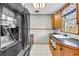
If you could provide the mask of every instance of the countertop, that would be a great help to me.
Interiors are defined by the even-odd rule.
[[[55,40],[56,42],[62,43],[62,44],[69,45],[70,46],[79,48],[79,40],[75,39],[74,38],[68,37],[67,36],[66,37],[64,36],[64,37],[60,37],[61,36],[60,34],[53,34],[53,33],[52,34],[49,34],[49,36],[51,39]],[[56,36],[56,35],[59,35],[59,37]],[[63,35],[62,36],[63,36]],[[54,38],[55,38],[55,39]]]

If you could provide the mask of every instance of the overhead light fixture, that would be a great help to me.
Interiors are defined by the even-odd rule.
[[[33,3],[33,7],[36,8],[45,8],[45,5],[47,4],[43,3]]]

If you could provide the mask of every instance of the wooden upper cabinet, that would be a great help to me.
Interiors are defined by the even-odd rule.
[[[62,27],[62,18],[61,14],[56,14],[55,17],[55,27],[58,27],[61,31]]]
[[[52,15],[51,25],[54,31],[55,30],[55,28],[59,28],[59,30],[67,33],[74,33],[74,34],[79,34],[79,3],[68,3],[64,5],[59,11],[57,11],[57,13],[53,14],[53,16]],[[74,26],[72,26],[72,23]],[[62,25],[64,25],[63,27]],[[62,21],[62,20],[64,20]],[[72,19],[72,20],[71,19]],[[74,19],[74,20],[73,20]],[[67,20],[67,21],[66,21]],[[71,21],[71,22],[70,21]]]
[[[62,56],[63,52],[62,54],[62,45],[58,43],[57,43],[55,48],[56,48],[55,52],[56,51],[55,55],[56,53],[56,56]]]
[[[55,19],[54,14],[51,19],[51,24],[53,31],[55,28]]]
[[[79,3],[77,3],[77,22],[79,25]]]
[[[58,28],[59,28],[61,32],[62,28],[62,17],[60,13],[53,15],[52,18],[52,22],[51,20],[52,27],[53,29]]]

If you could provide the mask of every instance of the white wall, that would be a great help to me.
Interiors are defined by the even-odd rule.
[[[41,29],[45,29],[45,28],[51,29],[51,15],[43,15],[42,13],[41,15],[32,15],[30,16],[30,28],[34,28],[35,30],[33,30],[32,29],[30,30],[30,34],[34,34],[34,43],[37,43],[37,44],[45,44],[45,43],[48,43],[48,36],[49,36],[49,34],[52,30],[40,30],[39,28],[41,28]],[[37,28],[36,30],[35,28]],[[38,30],[37,29],[38,29]]]
[[[42,15],[44,14],[38,15],[34,15],[34,14],[29,17],[31,17],[30,20],[30,28],[51,28],[51,15],[44,15],[46,14]]]

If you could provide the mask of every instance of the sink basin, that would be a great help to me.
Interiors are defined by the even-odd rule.
[[[54,37],[59,38],[70,38],[72,37],[60,35],[53,35]]]

